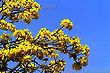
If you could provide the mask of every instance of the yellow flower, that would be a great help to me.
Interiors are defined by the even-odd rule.
[[[53,40],[57,40],[57,37],[53,36],[51,36],[49,37]]]
[[[6,21],[2,19],[1,21],[0,19],[0,22],[3,26],[3,24],[7,24],[7,22]]]
[[[23,58],[19,58],[19,59],[22,63],[31,62],[31,56],[29,55],[24,56]]]
[[[5,71],[0,71],[0,73],[8,73]]]
[[[70,20],[66,18],[67,19],[63,19],[60,24],[60,26],[64,26],[64,27],[69,29],[70,31],[72,29],[73,25],[73,24]]]
[[[21,68],[25,68],[25,66],[23,65],[21,65]]]
[[[38,50],[41,51],[43,49],[40,47],[38,47]]]
[[[53,64],[51,65],[55,64],[55,60],[51,60],[50,63],[51,64]]]
[[[7,23],[8,26],[10,31],[13,32],[16,30],[15,24],[14,26],[12,23]]]
[[[6,50],[6,49],[2,52],[6,55],[5,56],[6,58],[9,54],[9,49]]]
[[[90,52],[90,47],[89,49],[88,45],[84,45],[83,47],[82,45],[82,54],[86,54],[84,55],[88,56]]]
[[[9,15],[10,13],[9,9],[7,9],[3,11],[2,14],[2,15],[6,16],[4,15]]]
[[[5,41],[3,42],[11,40],[10,35],[10,34],[3,33],[1,37],[2,39],[2,41]]]
[[[3,8],[0,8],[0,12],[2,9]]]
[[[32,7],[34,7],[38,8],[39,11],[41,9],[40,5],[36,2],[35,1],[32,5]]]
[[[21,37],[25,37],[26,36],[24,31],[22,30],[16,30],[13,34],[13,36],[18,37],[16,38]]]
[[[7,30],[8,30],[8,26],[6,21],[4,20],[0,20],[0,29]]]
[[[88,64],[88,58],[83,56],[79,58],[80,65],[84,66]]]
[[[29,72],[34,72],[32,71],[36,70],[36,68],[35,64],[31,63],[30,63],[26,66],[28,66]]]
[[[57,54],[55,56],[57,59],[59,55]]]

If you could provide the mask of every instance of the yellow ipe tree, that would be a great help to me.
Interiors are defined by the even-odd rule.
[[[32,73],[38,71],[36,72],[51,73],[59,73],[63,72],[66,65],[66,61],[64,59],[60,59],[59,57],[61,53],[64,54],[68,55],[68,57],[73,59],[74,60],[72,66],[73,70],[79,70],[81,69],[88,64],[89,47],[86,45],[82,45],[79,38],[75,36],[74,37],[70,37],[66,34],[63,31],[64,28],[68,28],[66,29],[70,30],[73,28],[73,24],[70,20],[66,18],[61,21],[60,26],[62,26],[58,29],[56,29],[52,32],[50,31],[46,28],[40,28],[42,29],[38,31],[40,32],[34,37],[33,37],[31,32],[27,29],[16,29],[15,22],[19,22],[22,20],[28,24],[30,23],[32,19],[38,19],[39,15],[38,13],[41,8],[39,4],[33,0],[2,0],[0,6],[0,29],[1,30],[6,31],[0,34],[0,73],[2,72],[7,73],[5,72],[12,73],[20,73],[18,72],[25,73]],[[10,68],[9,64],[12,64],[13,68]],[[15,65],[13,65],[14,62]],[[8,33],[10,32],[11,34]]]

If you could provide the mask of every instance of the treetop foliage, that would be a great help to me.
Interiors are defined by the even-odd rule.
[[[58,29],[56,29],[52,32],[50,31],[46,28],[42,28],[40,29],[38,34],[36,34],[35,38],[33,35],[32,37],[32,32],[29,31],[28,28],[24,29],[16,29],[15,21],[16,22],[24,21],[28,24],[30,23],[32,19],[36,19],[37,20],[39,16],[39,11],[41,8],[40,4],[36,2],[33,0],[2,0],[0,6],[0,12],[1,16],[0,21],[0,30],[6,31],[0,35],[0,72],[4,73],[8,72],[9,73],[17,73],[21,72],[28,73],[26,72],[32,73],[36,71],[40,72],[49,73],[60,73],[65,70],[66,62],[64,59],[59,59],[60,53],[62,53],[68,55],[68,57],[73,59],[74,61],[72,65],[72,68],[75,70],[79,70],[81,69],[88,64],[89,48],[87,44],[83,45],[80,42],[80,38],[76,37],[77,36],[71,37],[69,36],[63,32],[63,29],[66,28],[69,30],[72,30],[73,26],[73,24],[70,20],[66,18],[61,21],[60,26],[62,26]],[[17,63],[13,68],[9,67],[9,64],[10,62]],[[10,30],[11,34],[7,33],[8,30],[9,32]]]

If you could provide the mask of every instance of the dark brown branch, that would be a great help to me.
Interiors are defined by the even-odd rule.
[[[58,31],[62,29],[64,26],[60,27],[53,35],[56,35],[54,34],[58,33]]]

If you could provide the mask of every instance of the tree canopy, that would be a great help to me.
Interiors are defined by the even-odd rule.
[[[37,20],[39,17],[39,10],[41,10],[41,7],[39,3],[34,1],[35,0],[2,0],[0,6],[0,14],[1,18],[0,19],[0,30],[6,31],[0,35],[0,72],[7,72],[11,73],[14,72],[18,73],[21,72],[25,72],[25,73],[29,72],[31,73],[36,71],[40,72],[49,73],[59,73],[64,71],[66,65],[66,61],[63,59],[59,59],[60,53],[62,53],[68,55],[68,57],[73,59],[74,61],[75,62],[71,65],[74,71],[75,70],[79,70],[81,69],[88,64],[89,48],[87,44],[83,45],[80,42],[80,38],[79,38],[75,36],[71,37],[64,33],[63,30],[64,29],[72,30],[73,26],[73,24],[71,20],[67,18],[63,18],[65,19],[61,20],[60,27],[59,29],[56,29],[53,31],[52,32],[46,28],[42,28],[40,29],[38,34],[35,35],[37,36],[32,36],[32,32],[29,31],[28,28],[24,29],[16,29],[15,21],[16,22],[18,22],[23,21],[27,23],[25,24],[29,24],[33,18]],[[11,62],[16,62],[16,65],[13,67],[11,68],[7,65]],[[11,34],[10,35],[7,31],[11,32]]]

